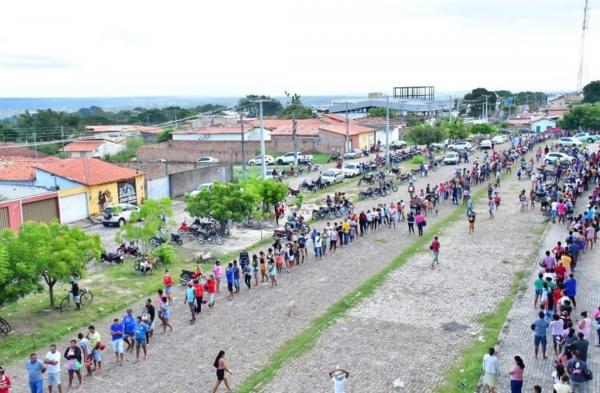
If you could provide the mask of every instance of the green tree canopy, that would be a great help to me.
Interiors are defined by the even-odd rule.
[[[385,117],[386,115],[386,108],[374,107],[368,110],[368,117],[376,117],[374,118]]]
[[[488,100],[488,105],[490,109],[490,112],[492,112],[495,106],[496,96],[493,92],[488,90],[484,88],[477,88],[468,93],[464,97],[464,103],[466,106],[466,112],[469,116],[478,117],[482,116],[483,108],[483,104],[486,100],[486,95]]]
[[[256,195],[257,199],[263,204],[263,208],[266,212],[270,206],[275,204],[275,203],[283,201],[288,194],[288,188],[286,183],[278,182],[271,179],[256,178],[248,181],[244,187],[248,191]]]
[[[240,98],[235,110],[247,112],[249,117],[257,117],[259,111],[258,107],[258,103],[253,103],[254,100],[261,99],[270,100],[263,102],[263,116],[275,116],[281,111],[283,107],[280,101],[271,97],[263,95],[256,95],[252,94],[245,97]]]
[[[41,291],[43,288],[35,265],[27,263],[19,257],[28,252],[28,248],[22,243],[15,242],[16,235],[11,231],[7,229],[0,233],[0,306],[15,301],[19,298],[34,292]]]
[[[584,104],[573,106],[558,123],[559,127],[569,130],[581,129],[588,130],[600,130],[600,103],[595,104]]]
[[[304,106],[302,103],[301,98],[298,94],[291,95],[291,100],[289,104],[284,107],[279,113],[278,117],[285,119],[291,119],[294,115],[296,119],[304,119],[311,118],[315,117],[312,108]]]
[[[456,140],[463,139],[467,137],[469,132],[462,118],[447,118],[441,119],[437,124],[437,128],[438,126],[446,137]]]
[[[600,80],[596,80],[589,83],[583,88],[584,99],[583,100],[584,103],[595,103],[600,102]]]
[[[186,195],[186,205],[185,210],[193,217],[211,217],[223,223],[229,220],[237,221],[241,221],[250,216],[255,212],[259,201],[255,194],[244,189],[244,185],[236,183],[214,183],[212,188],[203,190],[194,196],[190,195]]]
[[[433,143],[441,142],[445,137],[445,135],[441,128],[437,126],[432,126],[425,124],[420,124],[409,129],[407,136],[409,140],[419,145],[425,145],[429,146]]]
[[[472,124],[469,128],[469,132],[472,134],[478,134],[489,135],[493,134],[497,132],[497,127],[492,124],[487,123],[484,123],[480,124]]]
[[[136,241],[143,255],[147,255],[150,249],[149,241],[151,237],[156,236],[160,233],[160,229],[170,223],[169,218],[173,217],[172,202],[170,198],[163,198],[159,200],[149,199],[144,201],[138,212],[132,213],[130,219],[119,231],[116,236],[116,240],[120,242],[124,240],[132,241]]]

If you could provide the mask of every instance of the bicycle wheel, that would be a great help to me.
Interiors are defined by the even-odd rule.
[[[80,300],[82,305],[87,304],[89,304],[93,302],[93,294],[89,290],[84,293],[81,294]]]
[[[10,325],[7,321],[2,318],[0,318],[0,333],[4,334],[8,334],[10,333],[12,329]]]
[[[68,311],[70,308],[70,301],[69,296],[67,296],[61,301],[60,306],[60,311],[63,312]]]

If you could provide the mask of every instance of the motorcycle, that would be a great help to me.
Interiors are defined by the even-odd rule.
[[[389,191],[390,190],[393,192],[397,192],[398,190],[398,188],[394,183],[390,181],[386,181],[385,184],[385,191]]]
[[[294,231],[290,228],[286,228],[282,229],[276,229],[275,228],[273,237],[275,240],[284,241],[291,241],[293,237]]]
[[[118,252],[110,252],[108,253],[102,252],[100,257],[100,261],[103,262],[119,264],[124,262],[124,257],[122,253]]]
[[[315,184],[309,183],[308,183],[305,179],[299,187],[299,191],[300,190],[312,193],[316,192],[318,188]]]
[[[336,150],[333,150],[330,154],[329,158],[329,162],[335,161],[339,159],[341,156],[341,155],[340,151]]]
[[[367,190],[363,191],[359,191],[359,193],[358,195],[360,200],[366,199],[369,198],[374,198],[374,196],[375,196],[372,188],[370,186]]]
[[[363,184],[367,184],[371,185],[375,184],[376,180],[374,176],[372,175],[364,175],[359,179],[358,184],[358,186],[361,186]]]
[[[310,232],[310,228],[308,224],[306,224],[303,222],[298,222],[294,225],[292,225],[292,223],[288,221],[289,222],[286,222],[284,226],[284,230],[286,230],[290,229],[294,232],[299,232],[304,235],[308,234]]]
[[[288,187],[288,195],[290,195],[294,197],[298,196],[300,194],[300,190],[299,188],[295,190],[293,189],[294,188]]]
[[[206,231],[199,231],[197,235],[197,240],[199,244],[203,244],[207,243],[211,244],[214,243],[218,245],[223,245],[224,241],[223,237],[213,228],[213,229]]]
[[[131,244],[127,245],[123,242],[117,249],[117,253],[118,253],[135,256],[139,256],[140,255],[140,251],[138,246]]]
[[[157,247],[166,242],[166,240],[159,236],[152,236],[149,240],[149,244],[153,247]],[[170,232],[169,242],[174,244],[181,245],[183,244],[183,240],[179,234],[171,233]]]
[[[338,206],[323,206],[318,209],[314,209],[312,213],[312,219],[315,220],[324,219],[341,218],[342,216],[341,208]]]

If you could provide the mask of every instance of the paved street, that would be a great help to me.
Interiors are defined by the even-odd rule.
[[[313,349],[285,365],[272,383],[264,389],[268,392],[324,392],[332,387],[326,374],[338,365],[351,373],[347,392],[392,392],[394,380],[402,381],[404,388],[398,391],[419,393],[432,392],[442,382],[444,373],[454,364],[460,351],[479,336],[478,316],[491,312],[507,294],[517,271],[528,268],[538,248],[540,233],[544,221],[539,211],[522,213],[515,195],[529,183],[518,181],[515,175],[502,184],[503,201],[493,221],[488,218],[486,200],[476,204],[477,226],[474,234],[468,235],[466,219],[453,224],[439,235],[442,246],[440,255],[441,267],[431,270],[431,256],[428,250],[413,257],[403,267],[392,273],[386,282],[372,295],[325,331]]]
[[[175,389],[179,392],[204,391],[214,380],[214,371],[212,363],[219,348],[227,351],[230,364],[235,373],[232,379],[234,386],[265,364],[269,358],[286,340],[304,330],[314,318],[320,315],[333,303],[390,262],[404,247],[412,242],[413,236],[407,236],[407,228],[403,225],[396,230],[383,230],[360,239],[354,244],[337,252],[335,258],[328,256],[321,261],[316,261],[312,258],[293,273],[279,276],[279,286],[274,288],[266,284],[249,292],[242,288],[242,294],[229,302],[220,295],[213,314],[204,312],[197,323],[192,326],[188,324],[189,310],[182,303],[181,290],[177,289],[173,317],[175,332],[157,336],[156,341],[151,344],[149,359],[143,364],[130,364],[131,356],[127,356],[128,363],[122,368],[114,366],[112,353],[109,349],[104,352],[107,362],[101,375],[92,378],[85,390],[89,392],[120,392],[141,380],[147,381],[149,391],[173,391],[173,381],[182,381]],[[437,183],[450,177],[456,167],[447,167],[418,180],[417,187],[424,187],[426,182]],[[9,368],[19,392],[26,380],[21,364]],[[407,187],[403,186],[400,192],[386,198],[367,202],[370,206],[386,201],[407,199]],[[448,202],[440,207],[439,216],[428,217],[428,222],[432,223],[446,216],[453,209]],[[111,317],[101,321],[94,321],[106,339]],[[291,318],[287,317],[287,305],[292,299],[297,305],[298,313]],[[64,347],[70,337],[65,337],[58,347]],[[141,310],[141,302],[135,302],[134,310]]]

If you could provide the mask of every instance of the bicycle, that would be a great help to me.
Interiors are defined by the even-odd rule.
[[[94,298],[93,294],[89,288],[80,288],[80,303],[83,307],[83,305],[92,303]],[[68,311],[71,307],[71,295],[70,293],[60,302],[60,312]]]
[[[0,333],[3,334],[8,335],[12,330],[12,329],[9,323],[1,317],[0,318]]]

